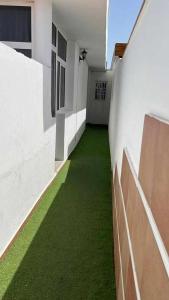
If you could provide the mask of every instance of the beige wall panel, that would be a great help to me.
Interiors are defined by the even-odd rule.
[[[145,121],[143,137],[140,164],[139,179],[148,202],[152,210],[152,212],[156,222],[164,243],[169,254],[169,236],[168,232],[169,224],[169,124],[168,124],[150,116],[146,116]]]
[[[136,267],[136,270],[139,288],[140,288],[142,275],[145,247],[145,238],[147,230],[148,224],[148,220],[143,206],[142,201],[139,195],[139,193],[135,193],[135,198],[132,200],[135,201],[135,208],[133,212],[133,221],[131,239],[133,249],[133,253]]]
[[[158,248],[151,230],[149,226],[148,227],[147,234],[145,240],[144,244],[145,244],[144,256],[143,265],[143,270],[141,286],[141,298],[145,300],[168,300],[169,298],[169,280],[162,261]]]
[[[115,172],[114,185],[114,233],[115,231],[114,240],[114,252],[115,268],[116,284],[117,294],[118,292],[119,285],[120,273],[120,254],[119,250],[118,231],[118,224],[116,216],[117,216],[117,207],[118,201],[117,203],[119,188],[118,181],[117,168]]]
[[[135,215],[136,206],[137,202],[135,200],[138,196],[138,192],[136,187],[135,184],[134,179],[132,175],[131,170],[130,173],[128,183],[128,195],[126,211],[128,224],[130,235],[131,237],[132,235],[133,227],[135,227],[134,221]]]
[[[114,233],[115,231],[114,238],[114,253],[115,269],[116,284],[116,288],[117,288],[119,284],[120,268],[120,259],[119,250],[118,237],[117,226],[116,219],[115,219],[114,223],[115,228]]]
[[[128,191],[129,177],[130,171],[128,161],[125,153],[123,150],[123,157],[122,168],[121,179],[121,183],[123,194],[125,205],[127,204],[128,195]]]
[[[154,169],[155,165],[156,153],[157,142],[159,131],[159,121],[147,115],[145,117],[143,134],[142,145],[140,161],[139,175],[139,179],[144,192],[148,202],[149,202],[150,205],[151,200],[151,196],[153,187]]]
[[[158,141],[156,149],[155,162],[154,174],[153,187],[151,199],[151,206],[153,214],[161,235],[169,255],[169,125],[161,122],[158,136]]]
[[[120,277],[119,284],[117,292],[117,300],[124,300],[123,293],[123,289],[121,275]]]
[[[128,269],[127,276],[126,280],[127,280],[126,284],[125,295],[125,300],[137,300],[135,285],[133,272],[132,268],[131,259],[129,259]]]
[[[128,240],[126,227],[124,227],[123,242],[123,247],[121,251],[122,253],[121,258],[122,256],[122,268],[123,276],[124,292],[126,295],[127,291],[127,284],[128,268],[129,266],[130,254]]]

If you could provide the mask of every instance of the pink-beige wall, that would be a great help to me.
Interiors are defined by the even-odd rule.
[[[142,299],[147,300],[151,299],[156,300],[167,300],[169,293],[169,260],[168,255],[169,251],[168,222],[169,218],[168,193],[168,171],[169,159],[167,155],[169,148],[169,143],[167,139],[167,134],[169,137],[169,124],[162,121],[151,116],[145,116],[144,130],[139,171],[139,178],[136,174],[132,164],[132,160],[126,148],[123,153],[121,178],[116,166],[114,175],[113,186],[113,214],[114,236],[114,250],[116,277],[117,299],[129,300]]]

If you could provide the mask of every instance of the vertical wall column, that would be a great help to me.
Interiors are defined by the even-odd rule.
[[[38,61],[44,65],[50,67],[51,67],[51,47],[52,27],[52,2],[51,0],[45,1],[47,0],[36,0],[34,3],[33,27],[33,36],[34,50],[33,57]]]
[[[68,110],[73,110],[73,106],[75,98],[75,92],[76,85],[75,87],[76,81],[75,83],[76,77],[75,79],[76,71],[76,57],[75,53],[76,49],[76,44],[74,41],[68,40],[67,45],[67,61],[66,80],[66,94],[65,99],[66,97],[65,105]]]
[[[43,65],[43,123],[44,131],[47,131],[56,123],[55,118],[52,118],[51,109],[51,56],[52,34],[52,0],[45,1],[47,0],[37,0],[34,2],[33,23],[33,58],[39,62]]]

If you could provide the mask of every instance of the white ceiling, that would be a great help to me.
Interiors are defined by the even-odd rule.
[[[71,38],[73,40],[77,41],[80,47],[88,50],[87,61],[90,67],[94,68],[98,68],[102,69],[105,68],[106,60],[106,52],[107,36],[106,32],[107,24],[107,13],[108,1],[106,0],[53,0],[54,8],[58,23],[62,28]]]

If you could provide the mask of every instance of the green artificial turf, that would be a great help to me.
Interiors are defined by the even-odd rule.
[[[93,300],[97,299],[104,300],[115,299],[115,283],[113,267],[112,240],[111,184],[111,179],[110,162],[107,129],[96,127],[88,127],[83,136],[78,146],[64,166],[52,184],[46,192],[42,200],[18,237],[6,256],[0,264],[0,299],[15,300],[29,300],[33,299],[38,300],[48,299],[55,300]]]

